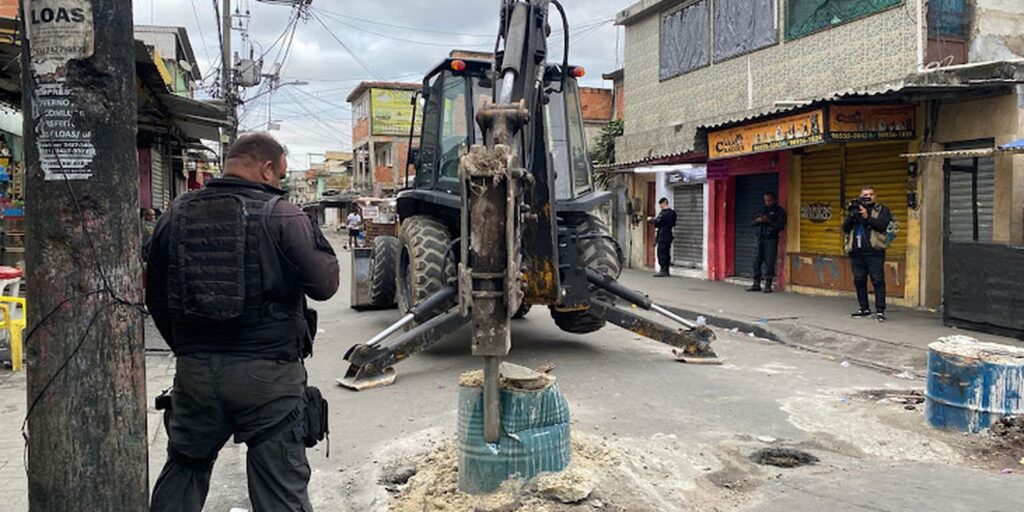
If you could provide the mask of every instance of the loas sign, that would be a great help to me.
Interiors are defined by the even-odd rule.
[[[94,54],[94,26],[91,0],[25,0],[26,29],[31,48],[31,68],[33,73],[39,77],[50,76],[62,76],[67,62],[73,59],[86,59]]]

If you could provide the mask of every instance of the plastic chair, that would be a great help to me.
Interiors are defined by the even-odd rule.
[[[0,314],[2,314],[2,320],[0,320],[0,328],[8,331],[9,335],[11,350],[12,370],[16,372],[22,369],[23,363],[23,332],[27,324],[26,319],[27,315],[26,300],[20,297],[0,296]],[[16,307],[20,305],[21,311],[20,318],[15,318],[12,310],[12,306]]]

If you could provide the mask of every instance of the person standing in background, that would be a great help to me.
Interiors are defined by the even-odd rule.
[[[755,237],[756,253],[753,270],[753,285],[746,291],[772,293],[776,272],[778,252],[778,244],[780,233],[786,227],[786,211],[777,204],[777,198],[773,192],[765,192],[764,197],[764,206],[753,219],[752,224],[755,228]],[[762,275],[764,276],[765,286],[761,287]]]
[[[660,212],[657,217],[649,217],[648,221],[653,223],[656,230],[656,249],[659,271],[653,277],[670,277],[669,269],[671,265],[671,248],[674,237],[673,230],[677,222],[677,216],[674,210],[670,207],[668,197],[662,197],[659,201]]]

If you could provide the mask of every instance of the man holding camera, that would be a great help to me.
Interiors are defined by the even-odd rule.
[[[892,215],[888,207],[876,202],[876,192],[870,185],[862,188],[860,196],[847,206],[847,215],[842,225],[845,238],[845,249],[850,258],[859,305],[859,310],[850,316],[857,318],[871,316],[867,287],[867,280],[870,276],[875,295],[876,317],[879,322],[885,322],[886,297],[884,274],[885,251],[891,241],[889,234]]]

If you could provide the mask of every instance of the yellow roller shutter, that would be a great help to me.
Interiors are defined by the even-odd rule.
[[[804,154],[801,161],[800,218],[800,252],[805,253],[829,255],[843,255],[841,224],[843,212],[843,206],[840,199],[842,159],[841,147],[829,145],[811,150]]]
[[[847,149],[845,182],[847,198],[851,199],[858,196],[862,187],[870,185],[875,189],[878,201],[890,208],[894,218],[899,224],[900,230],[887,253],[890,257],[902,257],[906,256],[908,210],[906,202],[907,186],[907,161],[899,155],[907,151],[907,144],[902,142],[868,145],[849,145]]]

